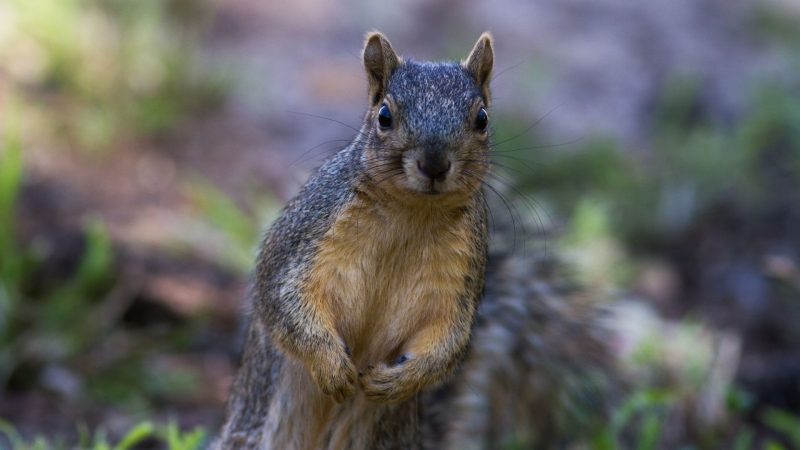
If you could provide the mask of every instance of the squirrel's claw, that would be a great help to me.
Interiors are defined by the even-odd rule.
[[[318,370],[312,372],[317,383],[324,394],[329,395],[338,403],[342,402],[346,399],[352,396],[355,392],[358,373],[354,365],[346,353],[343,351],[341,357],[336,361],[332,358],[321,364],[322,367],[317,366]]]

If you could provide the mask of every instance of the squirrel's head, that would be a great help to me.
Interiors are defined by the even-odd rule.
[[[494,59],[492,37],[487,33],[482,34],[465,61],[437,63],[402,60],[395,52],[386,37],[377,32],[368,33],[363,53],[363,60],[369,84],[369,107],[362,130],[366,144],[362,159],[371,180],[388,191],[408,197],[468,198],[479,188],[487,174],[489,166],[489,116],[487,111],[490,99],[489,84]]]

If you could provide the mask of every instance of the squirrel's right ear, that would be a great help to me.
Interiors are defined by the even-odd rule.
[[[494,62],[493,38],[488,32],[484,32],[479,38],[463,65],[468,71],[472,73],[486,101],[489,102],[489,84]]]
[[[363,54],[363,61],[369,84],[369,92],[370,100],[373,105],[377,104],[384,96],[388,85],[388,81],[391,75],[400,63],[400,59],[395,52],[387,38],[379,32],[372,32],[367,34]]]

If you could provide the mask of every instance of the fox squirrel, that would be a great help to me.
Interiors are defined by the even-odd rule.
[[[229,400],[227,421],[215,446],[220,449],[396,449],[463,447],[469,441],[477,448],[494,445],[486,437],[475,440],[473,434],[492,425],[488,401],[480,408],[468,407],[471,384],[497,391],[493,381],[470,375],[474,363],[491,364],[482,342],[470,342],[484,287],[488,250],[488,210],[483,188],[489,169],[489,83],[495,57],[490,34],[483,33],[464,62],[434,63],[400,59],[382,33],[368,33],[362,55],[368,81],[369,107],[354,142],[325,163],[285,208],[263,241],[257,263],[253,311],[240,369]],[[489,305],[487,317],[503,321],[509,313],[498,300]],[[514,324],[508,332],[528,332]],[[451,378],[466,357],[465,365]],[[588,346],[596,341],[587,335]]]

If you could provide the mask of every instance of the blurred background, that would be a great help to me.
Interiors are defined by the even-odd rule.
[[[634,448],[800,448],[800,3],[795,0],[543,0],[374,2],[370,1],[144,0],[0,0],[0,448],[103,448],[104,442],[165,441],[170,448],[196,449],[221,423],[240,348],[242,307],[259,235],[317,165],[351,139],[366,105],[366,83],[359,57],[365,31],[383,30],[399,53],[417,59],[461,59],[484,29],[493,32],[497,50],[491,109],[497,179],[511,206],[492,213],[515,218],[531,230],[551,229],[544,245],[573,264],[576,277],[600,297],[625,306],[612,325],[625,337],[616,348],[633,386],[606,432],[612,436],[627,425]],[[613,439],[587,442],[585,448],[608,448]]]

